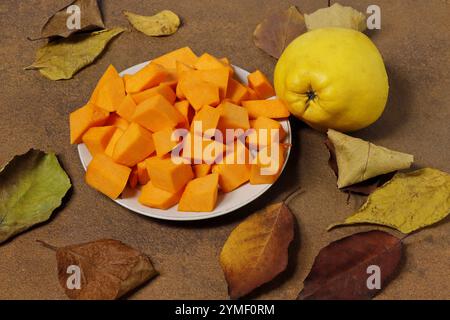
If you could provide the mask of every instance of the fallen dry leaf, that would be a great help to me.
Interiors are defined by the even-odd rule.
[[[95,32],[88,34],[75,34],[68,38],[57,40],[49,43],[38,49],[35,62],[30,66],[25,68],[25,70],[39,70],[41,74],[51,80],[71,79],[76,72],[90,64],[102,53],[109,41],[126,30],[122,28],[114,28]]]
[[[382,185],[388,181],[393,177],[396,172],[395,171],[390,173],[379,175],[361,182],[339,189],[344,192],[361,194],[364,195],[368,195],[375,191],[378,187]],[[330,140],[326,138],[325,144],[329,151],[330,155],[328,162],[329,166],[338,178],[339,174],[336,158],[336,155],[334,147]]]
[[[180,26],[181,22],[178,16],[173,12],[169,10],[164,10],[152,16],[144,16],[140,15],[127,11],[123,12],[133,27],[139,31],[149,36],[165,36],[170,35],[176,32]]]
[[[56,251],[56,256],[58,268],[58,275],[59,281],[67,296],[72,299],[87,300],[108,300],[117,299],[146,282],[158,274],[154,269],[149,257],[135,249],[117,240],[109,239],[103,239],[91,242],[58,248],[39,241],[45,246]],[[79,289],[73,288],[69,288],[68,283],[72,280],[68,278],[74,273],[68,272],[69,265],[79,267],[81,273]]]
[[[220,255],[220,261],[228,286],[229,296],[234,299],[244,296],[263,284],[271,280],[286,268],[288,260],[288,248],[293,238],[294,232],[294,219],[292,214],[288,208],[284,203],[277,203],[267,207],[251,216],[238,225],[232,232],[224,245]]]
[[[412,155],[395,151],[376,145],[364,140],[352,137],[331,129],[329,129],[327,133],[328,138],[333,146],[337,164],[338,178],[337,182],[338,188],[344,188],[366,180],[375,177],[402,169],[406,169],[410,167],[414,159]]]
[[[295,6],[292,6],[286,10],[278,11],[273,13],[258,24],[253,34],[253,40],[256,46],[275,58],[278,59],[286,47],[298,36],[307,31],[303,15]]]
[[[437,169],[425,168],[407,173],[398,173],[389,181],[379,188],[369,196],[366,202],[359,210],[349,217],[342,223],[335,224],[329,227],[328,230],[338,226],[362,223],[369,223],[388,226],[406,234],[416,230],[433,224],[445,218],[450,212],[450,175]]]
[[[44,38],[61,37],[65,38],[76,32],[87,31],[91,31],[97,29],[103,29],[104,25],[99,7],[98,6],[97,0],[76,0],[58,11],[48,19],[42,28],[40,39]],[[80,29],[69,29],[67,25],[67,20],[73,14],[67,12],[67,8],[73,5],[80,7]]]
[[[395,275],[400,263],[402,255],[402,243],[400,239],[382,231],[370,231],[355,234],[333,242],[321,249],[314,262],[311,270],[304,282],[304,287],[297,298],[301,300],[334,300],[338,299],[355,300],[370,299],[386,287],[388,283]],[[374,283],[369,278],[374,271],[369,272],[369,266],[379,267],[380,285],[379,289],[367,285]]]
[[[41,223],[49,219],[53,211],[61,205],[63,198],[71,186],[70,179],[60,165],[56,156],[54,153],[46,153],[42,151],[31,149],[26,153],[15,157],[0,170],[0,243],[1,243],[39,223]]]
[[[313,13],[304,15],[306,25],[308,30],[312,30],[321,28],[332,27],[336,27],[353,29],[361,32],[365,30],[367,26],[366,23],[366,15],[356,10],[351,7],[343,6],[338,3],[336,3],[329,7],[319,9]]]

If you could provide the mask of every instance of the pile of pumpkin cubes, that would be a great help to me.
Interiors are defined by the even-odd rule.
[[[113,199],[118,198],[126,187],[136,188],[142,185],[139,202],[152,208],[167,209],[178,204],[178,211],[205,212],[213,211],[217,203],[218,192],[231,192],[246,183],[255,184],[270,184],[276,180],[284,162],[285,144],[279,143],[279,165],[271,175],[261,175],[261,163],[249,159],[254,156],[248,149],[250,141],[256,141],[256,146],[252,145],[257,152],[270,147],[272,136],[253,140],[235,138],[230,141],[221,141],[205,134],[211,130],[219,130],[224,136],[227,129],[246,131],[253,127],[253,134],[260,135],[258,129],[265,134],[277,129],[279,142],[285,139],[286,134],[279,120],[290,116],[286,106],[277,99],[266,100],[274,95],[274,88],[263,74],[258,70],[248,75],[248,85],[244,85],[234,77],[234,70],[227,58],[219,59],[207,53],[199,57],[188,47],[184,47],[157,58],[133,75],[120,76],[113,66],[109,66],[99,81],[88,103],[70,114],[70,138],[72,144],[84,143],[93,157],[88,166],[85,179],[88,185]],[[210,152],[207,158],[203,152],[193,152],[193,145],[199,140],[201,149],[222,150],[216,153]],[[173,132],[180,129],[188,133],[180,140],[173,139]],[[194,123],[201,124],[200,132],[194,131]],[[237,157],[246,158],[245,162],[235,161]],[[179,153],[174,158],[174,149]],[[215,148],[219,143],[222,148]]]

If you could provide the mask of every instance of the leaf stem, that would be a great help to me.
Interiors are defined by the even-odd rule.
[[[51,250],[55,251],[59,248],[58,247],[51,245],[43,241],[38,239],[38,240],[35,241],[39,243],[46,248],[50,249]]]

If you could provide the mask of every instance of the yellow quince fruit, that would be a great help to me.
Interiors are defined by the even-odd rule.
[[[382,57],[375,45],[367,36],[360,32],[351,29],[337,28],[324,28],[311,31],[303,34],[290,43],[281,56],[275,68],[274,81],[277,96],[285,102],[292,113],[314,128],[319,130],[334,129],[342,132],[359,130],[370,125],[380,117],[386,105],[389,89],[388,78]]]

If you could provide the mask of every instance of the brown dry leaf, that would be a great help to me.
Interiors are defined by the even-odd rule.
[[[320,251],[315,260],[311,270],[304,282],[304,287],[297,298],[301,300],[334,300],[338,299],[355,300],[370,299],[386,287],[389,281],[395,276],[402,257],[402,243],[400,239],[382,231],[370,231],[352,235],[331,243]],[[369,285],[376,284],[377,267],[380,275],[380,290]]]
[[[253,40],[256,46],[270,55],[275,58],[278,59],[290,42],[303,33],[307,31],[303,15],[295,6],[292,6],[286,10],[275,12],[266,18],[259,24],[257,26],[253,34]]]
[[[329,7],[319,9],[313,13],[304,15],[306,24],[308,31],[321,28],[332,27],[336,27],[353,29],[358,31],[363,32],[367,27],[365,14],[358,11],[351,7],[343,6],[338,3],[336,3]]]
[[[149,36],[167,36],[175,33],[178,29],[181,23],[180,18],[173,12],[169,10],[164,10],[152,16],[143,16],[127,11],[122,12],[127,18],[133,27],[139,31]]]
[[[288,260],[288,248],[294,236],[294,218],[288,207],[283,203],[277,203],[267,207],[251,216],[238,225],[231,233],[223,247],[220,256],[220,261],[228,286],[229,296],[234,299],[244,296],[263,284],[271,280],[286,268]]]
[[[364,140],[352,137],[331,129],[329,129],[327,133],[328,138],[333,146],[336,159],[338,175],[337,185],[340,189],[346,187],[365,181],[371,178],[399,170],[409,168],[413,162],[414,159],[412,155],[395,151],[376,145]]]
[[[108,300],[117,299],[151,279],[157,274],[150,260],[146,255],[131,247],[117,240],[109,239],[104,239],[86,243],[57,248],[40,241],[44,245],[49,248],[56,251],[56,256],[58,268],[58,275],[59,281],[67,296],[72,299],[87,300]],[[68,282],[70,282],[71,273],[67,271],[69,266],[75,266],[80,268],[81,274],[81,280],[80,289],[69,289]]]
[[[97,0],[76,0],[58,11],[48,19],[42,28],[40,38],[63,37],[65,38],[76,32],[85,31],[90,31],[98,29],[103,29],[104,25],[99,7],[98,6]],[[74,4],[80,8],[80,29],[68,29],[67,22],[68,18],[72,15],[71,11],[67,12],[67,9]]]

